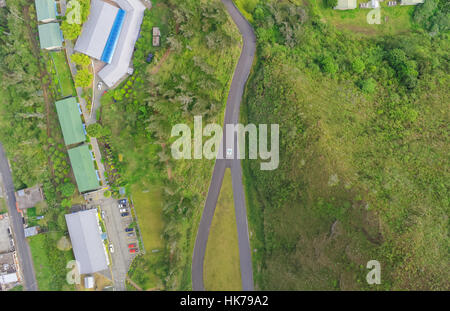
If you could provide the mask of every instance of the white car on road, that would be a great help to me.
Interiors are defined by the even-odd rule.
[[[111,253],[114,253],[114,248],[112,242],[109,246],[109,249]]]

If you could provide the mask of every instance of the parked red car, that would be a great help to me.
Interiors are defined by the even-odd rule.
[[[128,244],[128,248],[135,248],[136,246],[136,244],[132,243],[133,244]]]
[[[132,248],[128,250],[130,251],[128,252],[132,253],[136,253],[138,249],[136,248]]]

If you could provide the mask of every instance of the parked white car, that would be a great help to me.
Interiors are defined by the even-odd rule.
[[[99,82],[97,86],[98,90],[101,90],[103,86],[103,83],[101,82]]]

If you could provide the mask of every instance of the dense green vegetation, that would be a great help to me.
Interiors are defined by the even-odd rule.
[[[440,33],[444,33],[450,30],[450,2],[445,0],[427,0],[422,4],[418,6],[414,12],[413,17],[414,21],[420,25],[424,29],[429,32],[433,36]]]
[[[52,73],[53,65],[65,66],[64,70],[68,70],[63,53],[58,64],[54,64],[49,53],[40,50],[39,46],[34,5],[30,1],[21,0],[17,1],[7,1],[7,7],[0,9],[0,76],[0,140],[4,145],[11,164],[15,189],[21,189],[34,186],[38,184],[42,185],[47,203],[40,206],[36,212],[46,218],[38,221],[34,219],[32,223],[40,226],[44,234],[32,238],[31,247],[36,270],[41,271],[40,265],[45,263],[47,271],[38,274],[38,287],[43,290],[67,289],[65,280],[67,260],[72,256],[70,252],[62,254],[56,250],[56,240],[67,233],[64,216],[73,199],[80,200],[75,190],[74,180],[55,109],[54,102],[62,97],[62,89],[72,89],[70,77],[58,71],[58,75]]]
[[[252,123],[280,123],[280,167],[274,172],[261,171],[255,161],[245,162],[247,192],[252,240],[255,279],[260,289],[448,289],[449,274],[445,268],[448,257],[449,174],[444,168],[448,166],[448,150],[449,48],[448,32],[435,33],[431,36],[418,29],[395,35],[363,36],[353,31],[340,30],[322,18],[320,11],[302,4],[285,1],[261,1],[251,13],[258,38],[258,61],[247,89],[245,118]],[[366,283],[366,262],[377,259],[382,265],[382,285],[370,286]]]
[[[213,167],[213,161],[174,161],[170,155],[171,127],[178,123],[193,124],[193,116],[201,114],[206,122],[221,122],[224,104],[227,96],[233,70],[239,55],[239,35],[219,0],[205,2],[173,0],[169,1],[154,1],[152,10],[146,12],[134,59],[134,74],[114,91],[103,96],[100,121],[103,126],[111,129],[112,135],[100,140],[104,151],[109,183],[116,195],[120,186],[124,186],[131,192],[133,184],[142,187],[141,183],[160,185],[163,189],[163,235],[164,245],[160,252],[152,254],[145,244],[147,254],[136,259],[130,272],[133,281],[139,284],[159,284],[142,278],[157,276],[161,279],[161,287],[165,289],[191,289],[191,260],[197,227]],[[153,25],[161,28],[161,47],[151,47]],[[156,56],[150,64],[145,61],[150,52]],[[138,212],[139,221],[144,222],[142,214]]]

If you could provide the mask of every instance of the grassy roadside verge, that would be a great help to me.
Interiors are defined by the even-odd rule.
[[[238,239],[233,196],[231,173],[230,169],[226,169],[222,187],[218,200],[210,231],[205,257],[204,270],[205,290],[224,290],[228,291],[233,290],[242,290],[242,285],[240,272]]]

